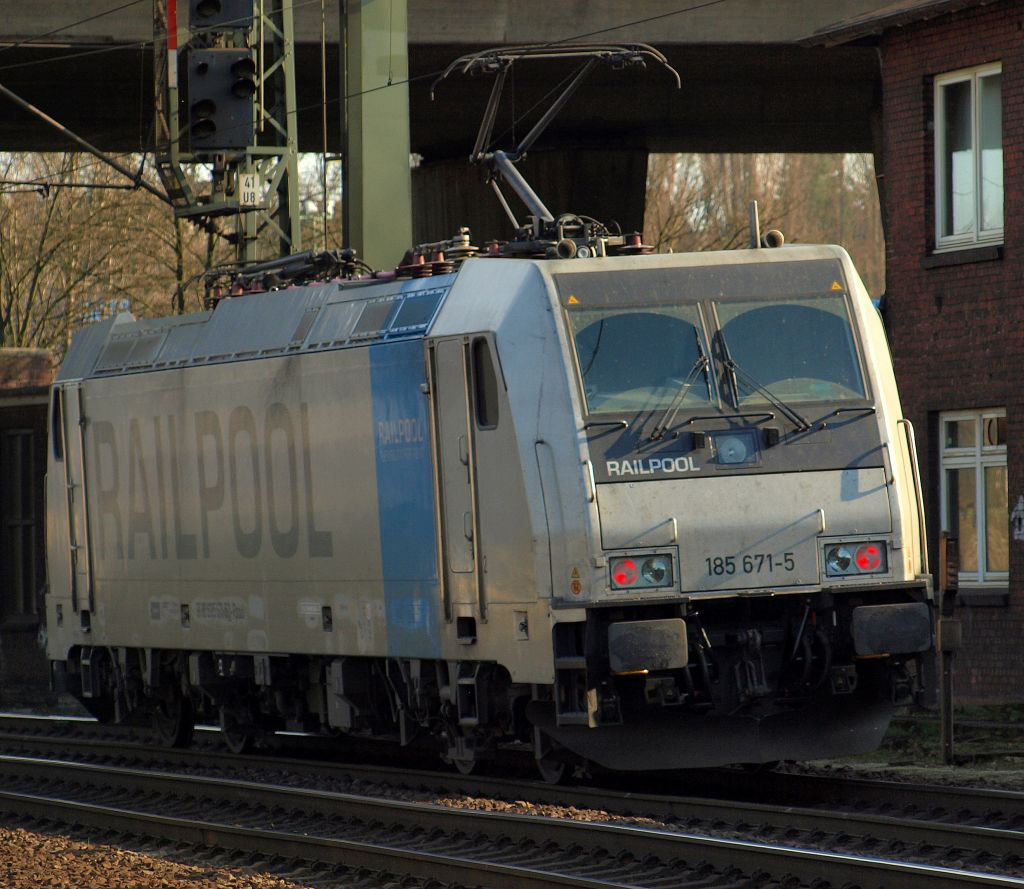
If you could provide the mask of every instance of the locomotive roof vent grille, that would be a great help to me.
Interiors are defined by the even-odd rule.
[[[224,301],[215,314],[208,311],[200,321],[190,318],[161,330],[137,329],[106,338],[97,343],[91,374],[101,376],[185,366],[198,366],[282,355],[300,350],[315,351],[367,345],[374,342],[423,337],[439,311],[449,286],[428,288],[416,288],[369,298],[328,302],[328,289],[321,287],[276,294],[274,303],[258,304],[258,298]]]

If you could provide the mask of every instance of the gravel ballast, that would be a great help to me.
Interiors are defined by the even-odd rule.
[[[255,873],[238,866],[215,867],[178,862],[116,847],[19,829],[0,828],[0,885],[5,889],[142,889],[308,889],[309,884],[296,883],[276,875]]]

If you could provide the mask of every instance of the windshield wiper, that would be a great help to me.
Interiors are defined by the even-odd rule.
[[[738,377],[750,388],[764,396],[769,402],[794,423],[798,431],[803,432],[811,429],[812,425],[808,420],[760,383],[733,358],[724,334],[720,328],[717,335],[724,359],[724,364],[731,376],[735,401],[739,408],[739,394]]]
[[[795,424],[798,431],[806,431],[812,429],[812,424],[798,412],[784,402],[767,388],[761,384],[745,370],[729,354],[723,336],[722,343],[726,353],[724,364],[733,376],[734,390],[736,394],[737,406],[739,401],[737,378],[741,379],[748,387],[761,394],[775,407]]]
[[[694,326],[697,353],[697,357],[666,409],[661,423],[657,424],[651,434],[651,440],[659,440],[666,434],[679,411],[685,398],[696,379],[699,372],[703,372],[708,395],[708,401],[712,400],[709,373],[710,362],[701,342],[699,331]]]
[[[623,419],[617,419],[613,420],[590,420],[583,425],[583,430],[587,430],[592,428],[613,426],[625,429],[629,429],[629,424],[627,420]]]

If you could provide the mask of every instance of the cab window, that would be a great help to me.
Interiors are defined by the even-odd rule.
[[[778,398],[795,402],[858,400],[865,398],[865,387],[846,303],[842,296],[822,296],[807,299],[766,302],[760,301],[717,302],[716,306],[723,340],[729,354],[743,372]],[[765,397],[739,379],[739,406],[762,401]]]
[[[473,340],[471,350],[474,390],[475,411],[477,426],[482,429],[497,428],[499,417],[498,394],[498,384],[489,344],[485,338],[480,337]]]
[[[667,408],[684,388],[683,405],[706,404],[711,400],[711,381],[702,360],[707,353],[698,308],[692,305],[607,308],[570,311],[569,316],[585,398],[589,413],[656,410]]]

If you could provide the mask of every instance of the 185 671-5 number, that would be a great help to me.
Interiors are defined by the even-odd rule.
[[[750,553],[739,556],[714,556],[705,558],[707,573],[712,576],[718,576],[742,574],[756,574],[764,572],[794,572],[796,567],[794,552],[783,553]]]

